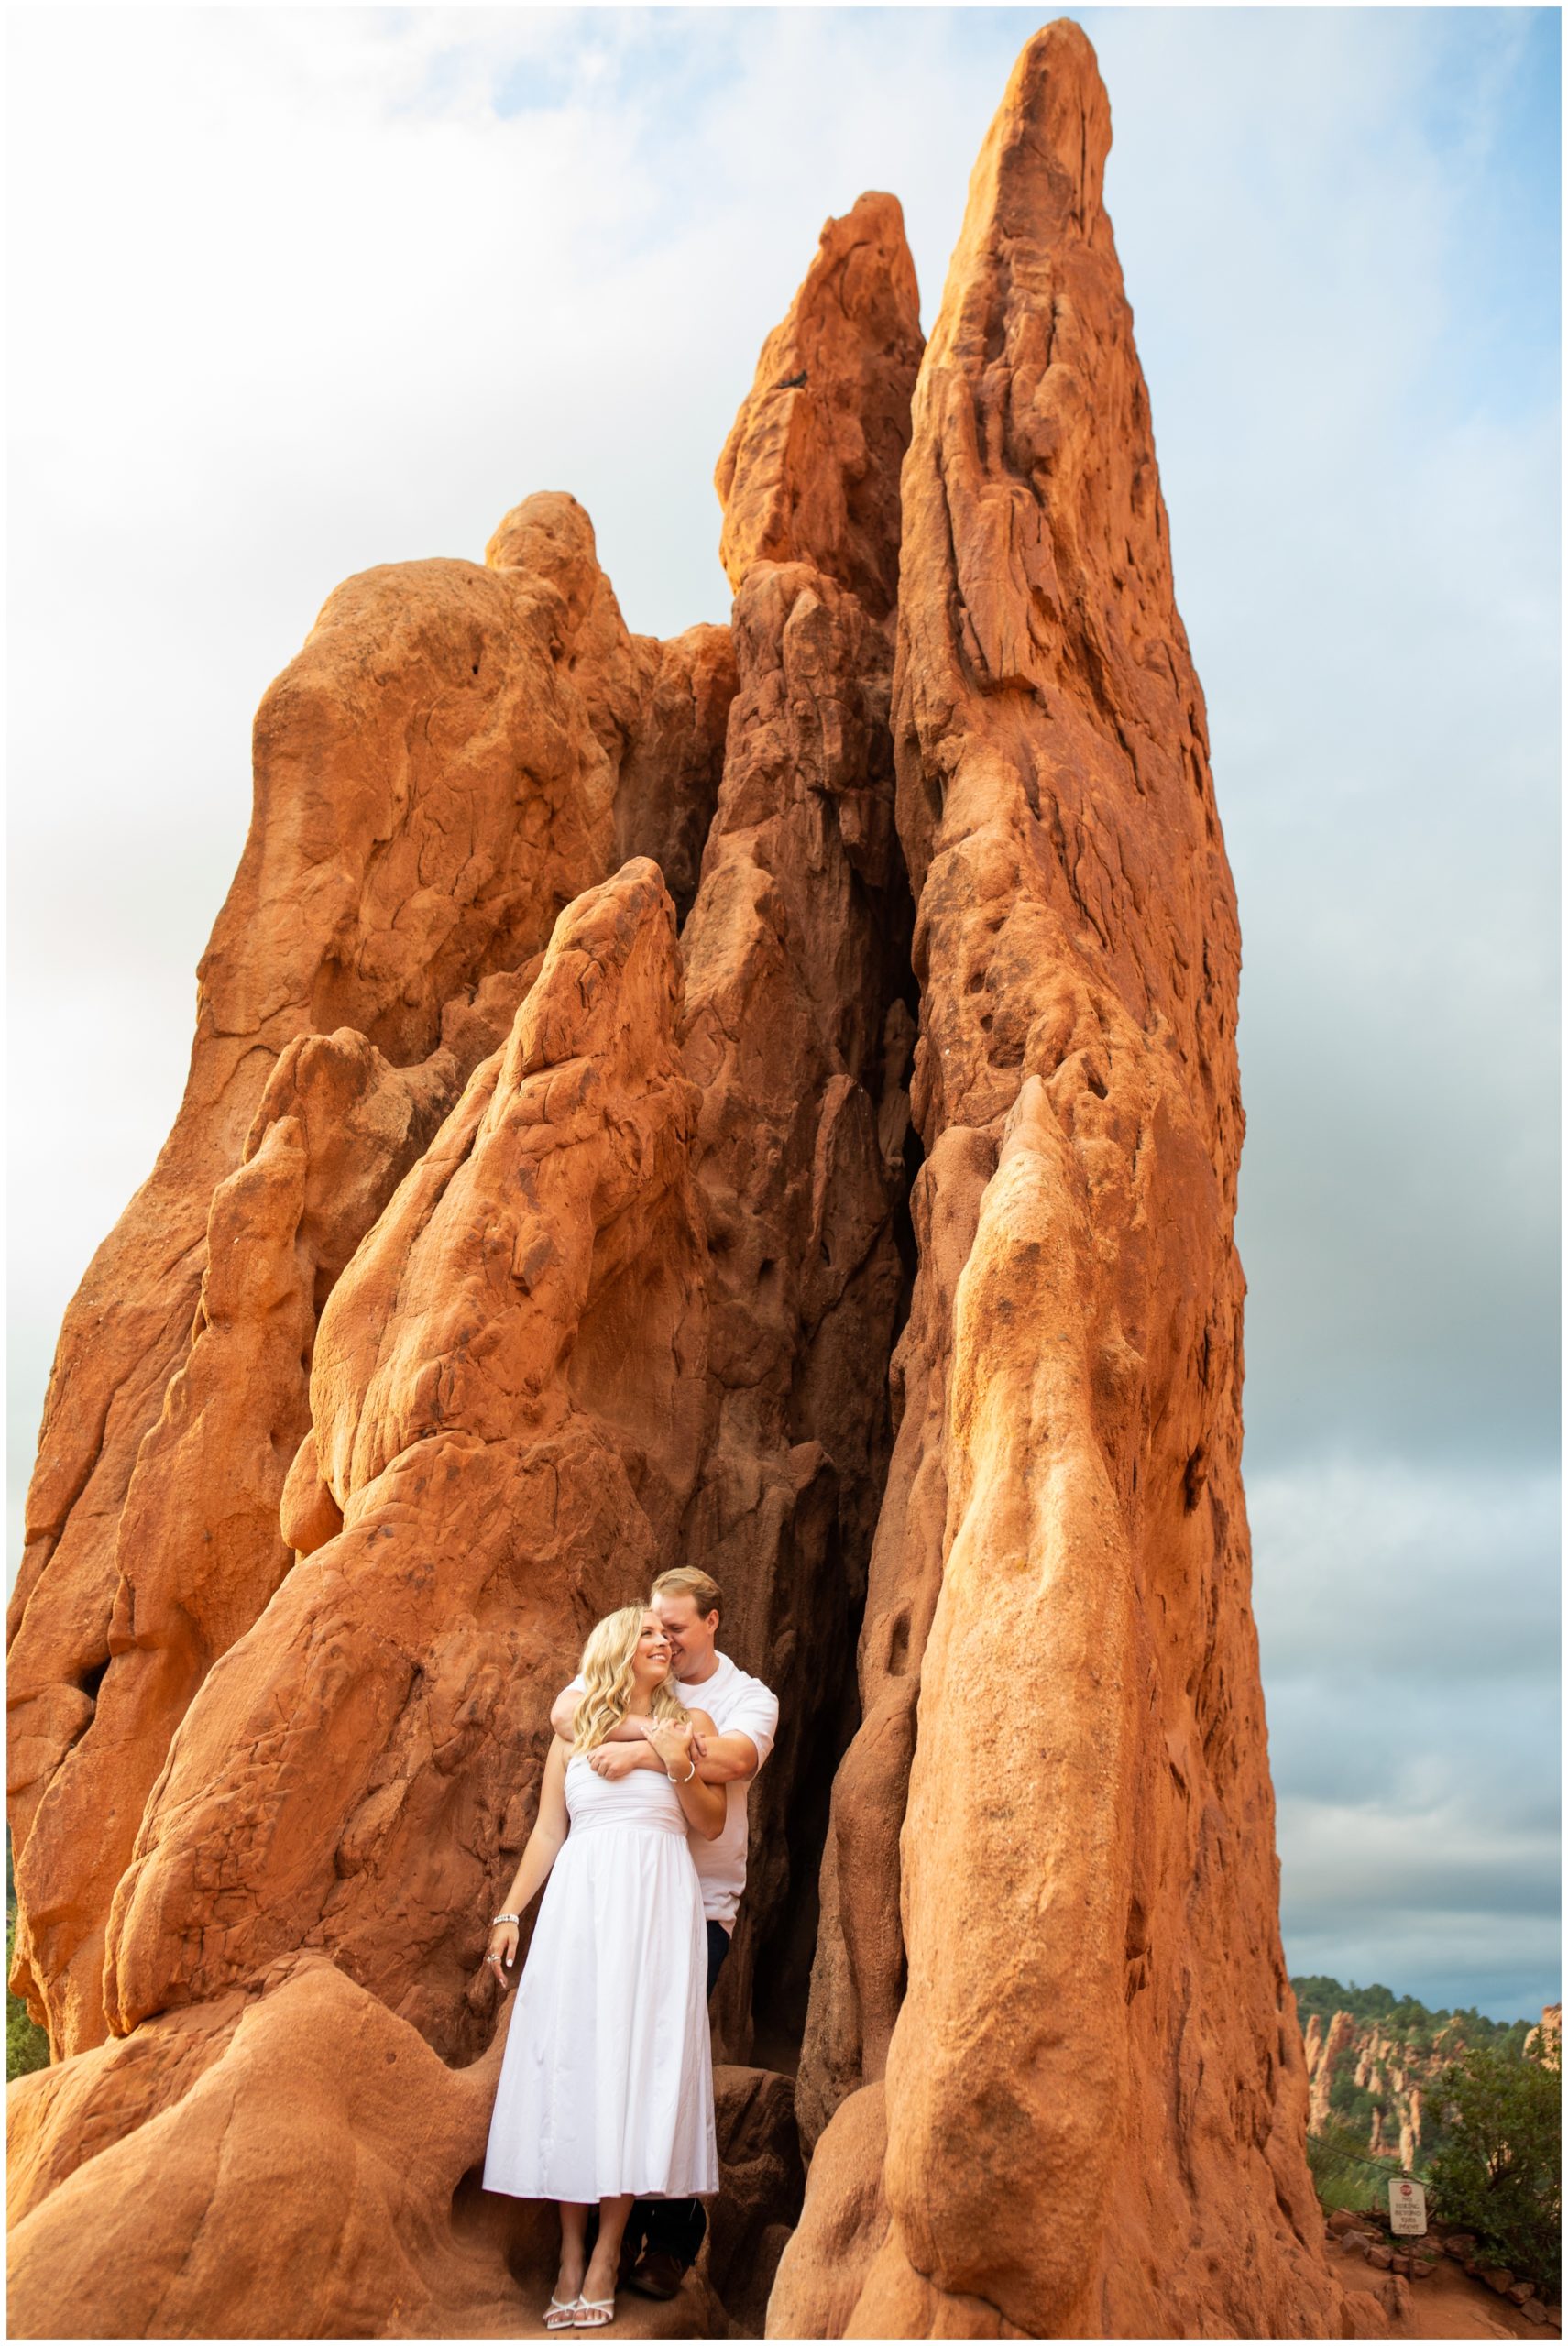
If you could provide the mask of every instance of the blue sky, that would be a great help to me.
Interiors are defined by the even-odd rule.
[[[1559,19],[1554,10],[1076,10],[1099,49],[1116,132],[1106,186],[1153,406],[1181,606],[1209,702],[1217,790],[1241,903],[1245,1149],[1240,1237],[1249,1281],[1246,1463],[1291,1965],[1514,2015],[1558,1995],[1557,997]],[[10,170],[49,203],[12,208],[12,1206],[10,1431],[14,1529],[59,1315],[95,1243],[149,1166],[179,1097],[198,955],[244,840],[250,713],[340,577],[385,559],[480,552],[500,512],[533,488],[571,488],[587,504],[631,626],[660,634],[727,612],[710,473],[761,345],[808,262],[822,219],[872,186],[901,195],[930,323],[976,150],[1035,11],[141,11],[13,15]]]

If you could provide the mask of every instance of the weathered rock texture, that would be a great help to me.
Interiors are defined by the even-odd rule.
[[[679,1552],[715,1575],[731,1606],[726,1646],[781,1694],[780,1749],[752,1794],[754,1860],[716,2010],[723,2045],[747,2059],[754,1966],[764,2034],[800,2037],[811,1957],[816,1882],[831,1771],[852,1723],[852,1655],[889,1437],[884,1364],[905,1280],[894,1222],[903,1199],[912,1013],[907,1004],[910,904],[894,826],[890,699],[894,641],[876,583],[896,573],[899,468],[921,348],[916,287],[896,202],[872,194],[828,227],[786,321],[770,338],[718,468],[737,674],[721,788],[684,943],[683,1064],[702,1101],[692,1160],[708,1243],[708,1407],[702,1462]]]
[[[20,1985],[49,2023],[58,2063],[13,2091],[13,2334],[518,2334],[543,2297],[549,2225],[477,2183],[501,2043],[484,1928],[530,1824],[551,1701],[589,1623],[677,1560],[705,1565],[727,1592],[726,1647],[782,1694],[781,1741],[753,1793],[751,1883],[714,2018],[718,2078],[724,2185],[704,2264],[673,2306],[627,2317],[634,2335],[758,2330],[789,2335],[1326,2333],[1342,2322],[1302,2158],[1307,2074],[1283,1965],[1241,1487],[1234,917],[1130,324],[1100,192],[1109,112],[1083,34],[1059,24],[1030,42],[984,152],[930,349],[896,203],[873,194],[831,222],[718,466],[733,621],[658,643],[629,635],[574,500],[533,496],[505,517],[483,565],[418,563],[349,581],[261,707],[252,836],[205,959],[190,1086],[171,1140],[72,1303],[51,1384],[11,1645]]]
[[[372,570],[338,589],[258,713],[255,812],[244,859],[201,966],[196,1036],[185,1100],[158,1166],[92,1264],[61,1331],[28,1507],[28,1547],[11,1609],[9,1793],[21,1905],[17,1976],[60,2053],[100,2039],[108,1909],[173,1731],[209,1665],[259,1616],[290,1563],[277,1518],[283,1477],[310,1418],[306,1393],[315,1320],[335,1278],[480,1059],[497,1047],[561,908],[615,867],[618,831],[656,856],[712,801],[733,673],[722,630],[699,629],[663,647],[628,635],[576,500],[550,494],[526,499],[496,532],[485,565],[437,560]],[[617,782],[631,767],[642,775],[638,812],[618,816]]]
[[[921,1019],[911,1097],[927,1158],[914,1188],[920,1273],[893,1373],[903,1412],[875,1544],[860,1661],[864,1721],[837,1784],[801,2099],[812,2127],[834,2109],[769,2313],[773,2333],[1287,2334],[1336,2324],[1302,2144],[1307,2077],[1277,1931],[1277,1867],[1239,1468],[1242,1277],[1231,1238],[1242,1124],[1234,1056],[1238,932],[1209,773],[1203,704],[1175,602],[1147,404],[1101,188],[1110,114],[1086,37],[1063,22],[1026,47],[971,179],[969,211],[921,371],[905,471],[894,715],[899,828],[915,892]],[[840,2130],[881,2078],[882,2122]],[[880,2218],[862,2173],[884,2131]]]

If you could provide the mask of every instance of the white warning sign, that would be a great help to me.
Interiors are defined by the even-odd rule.
[[[1424,2234],[1427,2230],[1425,2190],[1420,2184],[1406,2179],[1389,2182],[1387,2187],[1391,2225],[1394,2234]]]

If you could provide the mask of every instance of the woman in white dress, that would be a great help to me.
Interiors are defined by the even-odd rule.
[[[700,1781],[691,1749],[693,1735],[716,1732],[706,1713],[685,1710],[674,1690],[670,1643],[654,1612],[629,1606],[598,1624],[581,1659],[585,1692],[576,1710],[571,1744],[554,1738],[543,1770],[537,1818],[501,1913],[494,1919],[487,1961],[502,1982],[515,1958],[521,1914],[548,1880],[510,2024],[488,2144],[483,2185],[491,2191],[559,2202],[562,2236],[559,2273],[544,2324],[550,2330],[601,2328],[611,2320],[621,2239],[633,2198],[703,2196],[718,2188],[706,1982],[707,1949],[700,1889],[686,1832],[717,1839],[727,1815],[724,1789]],[[665,1766],[608,1781],[589,1767],[587,1755],[629,1715],[651,1719],[649,1738]],[[590,2262],[585,2250],[587,2217],[597,2204],[600,2224]]]

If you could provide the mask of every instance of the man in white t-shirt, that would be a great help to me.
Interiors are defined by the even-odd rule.
[[[712,1578],[692,1567],[663,1573],[649,1595],[674,1650],[674,1672],[683,1693],[712,1716],[718,1732],[696,1748],[696,1768],[705,1781],[727,1786],[727,1816],[723,1833],[715,1841],[689,1840],[700,1882],[707,1943],[707,1986],[710,1996],[728,1953],[748,1865],[748,1785],[771,1753],[777,1729],[778,1700],[769,1689],[716,1650],[723,1600]],[[695,2201],[642,2201],[634,2206],[627,2229],[627,2244],[646,2243],[630,2275],[630,2286],[653,2297],[671,2297],[696,2254],[706,2230],[706,2211]],[[628,1718],[589,1757],[589,1765],[613,1781],[640,1766],[664,1767],[637,1719]],[[569,1741],[583,1685],[579,1675],[557,1698],[550,1718],[555,1732]]]

